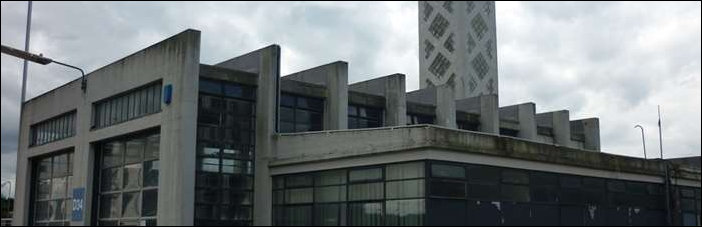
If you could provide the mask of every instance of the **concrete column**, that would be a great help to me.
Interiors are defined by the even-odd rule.
[[[162,170],[159,174],[158,215],[158,224],[174,226],[181,225],[194,225],[194,219],[196,155],[197,119],[200,53],[200,31],[188,30],[164,42],[159,50],[167,54],[163,57],[170,62],[168,66],[174,68],[171,75],[163,78],[163,85],[173,85],[173,101],[169,106],[162,105],[160,135],[160,166]],[[180,50],[177,52],[169,52],[170,48]]]
[[[537,140],[537,129],[535,117],[535,104],[533,103],[518,104],[518,117],[520,126],[520,130],[518,136],[521,138],[532,140]]]
[[[484,95],[479,97],[480,105],[480,132],[499,134],[499,118],[498,95]]]
[[[554,143],[562,146],[571,147],[571,133],[569,117],[569,111],[565,110],[560,110],[562,111],[558,111],[536,114],[537,124],[552,128]]]
[[[348,105],[348,62],[339,61],[335,62],[309,69],[289,75],[285,76],[284,79],[304,82],[325,86],[326,87],[324,116],[323,117],[324,130],[348,129],[348,115],[347,111]]]
[[[406,107],[405,76],[404,74],[394,74],[387,77],[385,81],[385,97],[386,101],[385,108],[385,126],[401,126],[406,125],[406,117],[407,111]]]
[[[326,78],[327,92],[327,96],[325,108],[325,118],[324,128],[327,130],[348,129],[348,111],[347,113],[348,105],[348,63],[344,62],[335,62],[330,65],[331,69],[327,71]]]
[[[450,128],[457,128],[456,121],[456,102],[454,99],[454,90],[453,86],[447,85],[441,85],[436,88],[436,96],[435,94],[436,102],[436,124],[442,126]]]
[[[278,99],[280,92],[278,84],[280,75],[280,46],[274,45],[261,50],[259,65],[260,68],[257,92],[256,111],[256,141],[255,170],[255,178],[254,187],[256,191],[254,194],[254,226],[268,226],[272,225],[272,180],[268,164],[273,157],[273,136],[277,130]]]
[[[384,126],[401,126],[406,124],[407,101],[407,97],[405,89],[405,74],[393,74],[388,76],[377,78],[371,80],[359,82],[348,86],[349,90],[361,93],[376,95],[385,97],[385,117]]]
[[[597,151],[601,151],[600,143],[600,139],[599,118],[590,118],[581,120],[583,125],[584,137],[585,141],[584,142],[584,148],[590,150]]]

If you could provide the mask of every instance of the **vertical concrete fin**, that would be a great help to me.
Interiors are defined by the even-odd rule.
[[[580,125],[582,135],[584,140],[583,148],[587,150],[597,151],[601,151],[600,145],[599,118],[587,118],[589,119],[584,119],[573,121],[571,121],[571,124],[576,124]]]
[[[348,103],[348,62],[339,61],[335,62],[291,74],[284,77],[284,79],[310,83],[325,86],[326,88],[325,109],[323,118],[324,124],[324,130],[348,129],[347,113]]]
[[[511,105],[513,106],[500,107],[499,112],[500,116],[500,120],[517,121],[519,124],[519,132],[517,136],[520,138],[531,140],[537,140],[537,132],[535,116],[535,103],[522,103],[524,104]]]
[[[405,75],[403,74],[394,74],[361,82],[359,82],[349,85],[349,90],[356,92],[380,96],[385,97],[385,119],[384,126],[400,126],[406,124],[406,108]]]
[[[499,133],[499,118],[498,95],[484,95],[479,97],[480,103],[480,131],[487,133],[495,133],[495,134]]]
[[[436,105],[436,124],[442,126],[450,128],[457,128],[456,121],[456,102],[454,98],[454,90],[453,86],[447,84],[445,85],[441,85],[436,87],[435,91]]]
[[[560,146],[573,147],[571,141],[571,132],[569,116],[569,110],[563,110],[559,111],[556,111],[536,114],[537,126],[551,128],[553,135],[554,143],[560,145]]]
[[[254,186],[257,190],[254,196],[254,225],[259,226],[270,226],[272,223],[272,180],[268,164],[270,159],[275,156],[273,153],[275,149],[273,141],[273,137],[276,132],[277,125],[278,107],[280,91],[279,87],[280,75],[280,58],[281,54],[279,45],[272,45],[267,47],[223,62],[216,65],[220,67],[250,72],[258,74],[257,89],[256,112],[256,137],[255,145],[256,149],[255,154],[255,173]]]
[[[385,126],[401,126],[406,124],[406,116],[407,111],[406,107],[405,76],[404,74],[394,74],[387,77],[385,81],[385,96],[386,100],[385,111]]]

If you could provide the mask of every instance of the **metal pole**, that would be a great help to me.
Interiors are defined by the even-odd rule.
[[[641,130],[642,141],[643,145],[644,159],[647,159],[647,155],[645,143],[644,130],[642,126],[638,125],[637,125],[633,128],[640,128]]]
[[[670,184],[670,176],[668,163],[665,160],[663,155],[662,136],[662,123],[660,111],[660,105],[658,105],[658,117],[659,139],[659,143],[661,162],[663,165],[665,177],[664,182],[665,180],[665,185],[666,219],[668,226],[672,226],[672,214],[670,206],[671,201],[670,196],[671,191]]]
[[[30,35],[31,23],[32,5],[32,1],[28,1],[27,23],[26,24],[25,45],[24,51],[29,52]],[[25,59],[23,62],[23,77],[22,81],[21,100],[20,106],[23,106],[22,105],[25,100],[26,94],[27,69],[28,65],[28,61]]]

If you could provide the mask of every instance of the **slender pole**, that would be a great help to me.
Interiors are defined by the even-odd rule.
[[[644,159],[647,159],[647,155],[645,143],[644,130],[642,126],[638,125],[637,125],[633,128],[640,128],[641,130],[642,141],[643,145],[643,149]]]
[[[670,194],[671,189],[670,188],[670,176],[668,163],[665,160],[663,155],[662,136],[662,123],[660,111],[660,105],[658,105],[658,117],[659,139],[659,143],[661,162],[663,165],[665,177],[665,188],[666,216],[667,225],[672,226],[672,219],[670,205],[671,201]]]
[[[32,3],[32,1],[28,1],[27,23],[26,24],[25,45],[24,51],[29,52],[30,35],[31,25]],[[25,101],[26,93],[26,88],[28,61],[25,59],[23,62],[23,76],[22,80],[21,101],[20,105],[21,107],[24,101]]]

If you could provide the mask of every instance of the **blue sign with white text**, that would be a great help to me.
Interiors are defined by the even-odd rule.
[[[73,196],[72,217],[72,221],[83,221],[83,210],[84,206],[85,188],[75,188],[73,191]]]

